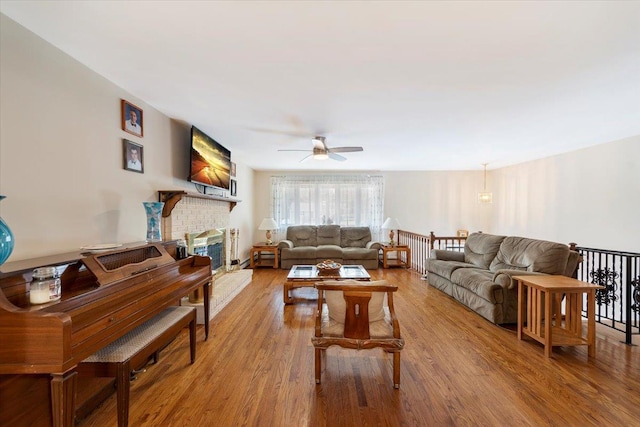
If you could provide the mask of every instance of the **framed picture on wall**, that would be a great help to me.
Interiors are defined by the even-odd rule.
[[[237,181],[233,179],[231,180],[230,181],[230,195],[234,197],[237,196]]]
[[[123,142],[123,168],[127,170],[140,173],[144,173],[143,152],[143,146],[134,142],[124,139]]]
[[[121,100],[121,119],[122,129],[126,132],[130,133],[139,137],[143,137],[143,113],[142,109],[132,104],[125,100]]]
[[[236,177],[236,164],[233,162],[231,162],[230,171],[230,176],[232,177]]]

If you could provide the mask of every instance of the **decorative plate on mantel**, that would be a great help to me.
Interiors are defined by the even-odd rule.
[[[122,244],[116,243],[106,243],[104,244],[100,244],[90,245],[84,246],[80,248],[82,252],[99,253],[105,252],[122,246]]]

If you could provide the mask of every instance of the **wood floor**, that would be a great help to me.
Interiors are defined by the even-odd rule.
[[[422,281],[417,273],[399,269],[372,271],[372,277],[384,278],[400,286],[394,300],[406,346],[402,353],[401,383],[399,391],[393,389],[391,356],[380,350],[353,351],[333,347],[327,351],[321,386],[314,383],[313,348],[310,341],[314,325],[315,289],[295,289],[296,303],[287,307],[282,304],[282,285],[287,271],[260,268],[254,272],[253,281],[212,321],[212,335],[205,343],[203,330],[199,326],[196,364],[190,365],[186,329],[161,355],[160,361],[132,383],[130,402],[130,426],[139,426],[547,426],[640,426],[640,347],[627,346],[619,342],[622,338],[598,326],[596,359],[588,359],[586,347],[555,347],[552,358],[544,358],[542,346],[534,341],[517,341],[515,331],[492,324]],[[80,427],[116,425],[116,402],[115,394],[81,422]]]

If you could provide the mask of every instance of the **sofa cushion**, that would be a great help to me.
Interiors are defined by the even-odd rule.
[[[371,232],[369,227],[342,227],[340,230],[340,246],[344,248],[350,248],[348,247],[359,248],[365,248],[366,244],[371,241]]]
[[[505,236],[501,236],[482,233],[473,233],[467,238],[464,250],[464,260],[466,263],[473,264],[480,268],[488,269],[492,261],[495,257]]]
[[[493,272],[502,269],[512,269],[539,272],[549,274],[564,274],[566,268],[569,255],[569,250],[568,246],[560,243],[511,236],[504,239],[496,256],[489,268]]]
[[[340,225],[318,225],[317,228],[317,245],[331,245],[340,246]]]
[[[371,339],[388,338],[393,338],[393,329],[389,311],[387,307],[384,308],[385,314],[385,319],[369,323],[369,331]],[[323,304],[321,317],[322,325],[322,336],[327,337],[343,337],[344,333],[344,323],[337,322],[329,317],[327,304]]]
[[[568,256],[567,265],[565,266],[565,270],[563,274],[564,275],[568,277],[573,277],[573,275],[577,267],[579,262],[580,262],[581,256],[578,252],[570,250]]]
[[[317,246],[317,226],[300,225],[298,226],[289,226],[287,229],[287,239],[294,243],[294,247],[301,246]]]
[[[356,247],[342,247],[342,256],[344,260],[378,260],[378,249],[368,249]]]
[[[319,245],[316,249],[316,258],[321,260],[330,259],[335,261],[343,259],[343,253],[342,248],[336,245]]]
[[[317,248],[313,246],[297,246],[299,247],[281,249],[281,259],[316,259]]]
[[[461,268],[454,271],[451,276],[451,279],[457,286],[462,287],[485,300],[495,304],[503,302],[503,296],[502,287],[493,281],[493,273],[487,270],[475,268]]]
[[[346,302],[344,299],[342,291],[325,291],[325,299],[329,312],[329,317],[334,320],[342,324],[345,322]],[[374,292],[370,300],[368,309],[369,315],[369,321],[373,322],[381,320],[385,318],[384,306],[386,293],[382,292]],[[325,281],[322,283],[329,284],[339,285],[350,284],[365,286],[387,285],[387,280],[369,281],[344,280],[342,281]]]
[[[470,264],[462,262],[454,261],[449,261],[433,259],[427,259],[427,268],[430,273],[433,273],[445,278],[450,279],[453,272],[459,268],[476,268],[475,264]]]

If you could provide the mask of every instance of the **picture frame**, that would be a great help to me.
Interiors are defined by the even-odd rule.
[[[230,167],[230,176],[232,177],[236,177],[236,164],[233,162],[231,162]]]
[[[230,181],[230,194],[232,197],[236,197],[237,195],[237,181],[233,179],[231,180]]]
[[[467,238],[469,233],[468,230],[467,230],[459,229],[461,230],[457,230],[457,237],[462,238]]]
[[[140,144],[124,139],[123,140],[123,168],[126,170],[139,173],[144,173],[144,147]]]
[[[122,130],[139,137],[143,137],[144,133],[143,114],[143,110],[131,103],[123,99],[121,101],[121,124]]]

